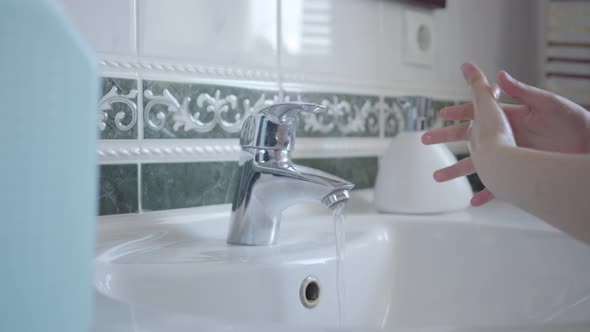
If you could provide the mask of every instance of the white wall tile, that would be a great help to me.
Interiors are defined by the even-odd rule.
[[[226,0],[213,1],[205,0],[138,0],[139,51],[140,56],[146,58],[155,58],[200,65],[214,65],[244,68],[255,68],[274,71],[276,67],[276,0],[246,0],[242,1]]]
[[[134,45],[134,9],[133,0],[111,0],[91,1],[69,0],[60,0],[67,14],[97,53],[109,54],[125,56],[134,56],[136,52]]]
[[[282,30],[282,52],[281,61],[283,71],[288,75],[301,75],[310,80],[329,80],[335,82],[343,81],[363,84],[375,82],[377,71],[377,48],[379,21],[379,2],[372,0],[367,1],[355,0],[286,0],[282,2],[282,14],[281,18]]]
[[[423,10],[433,15],[435,54],[433,67],[406,64],[403,60],[403,10],[409,6],[407,2],[388,0],[283,0],[281,14],[282,39],[280,57],[277,48],[277,0],[167,0],[109,0],[95,1],[57,0],[63,2],[66,11],[97,52],[108,55],[139,56],[144,59],[184,64],[227,67],[275,72],[279,61],[288,81],[303,76],[307,82],[317,82],[350,87],[362,87],[395,93],[419,93],[457,98],[468,95],[457,67],[465,60],[475,61],[492,77],[500,69],[509,69],[517,77],[534,84],[538,76],[536,64],[539,33],[536,20],[535,0],[448,0],[447,9]],[[134,49],[134,2],[137,2],[138,50]]]

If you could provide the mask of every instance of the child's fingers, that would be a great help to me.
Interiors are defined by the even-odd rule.
[[[469,125],[469,123],[462,123],[440,128],[431,129],[422,135],[422,142],[428,145],[448,142],[463,141],[467,140],[467,136]]]
[[[471,147],[478,146],[480,142],[491,140],[497,142],[497,139],[501,137],[507,143],[514,144],[511,128],[505,115],[494,97],[492,89],[482,71],[472,63],[466,62],[461,67],[464,76],[470,87],[474,102],[474,135]]]
[[[475,173],[475,168],[472,160],[469,156],[448,167],[440,169],[433,173],[433,178],[438,182],[442,182],[454,179],[460,177]]]
[[[505,71],[500,71],[497,80],[499,85],[504,92],[511,97],[526,105],[536,106],[541,109],[548,104],[551,104],[555,99],[553,93],[531,86],[530,86],[515,79]]]
[[[474,114],[474,107],[472,103],[463,104],[454,106],[449,106],[441,109],[440,114],[441,118],[448,120],[473,120]],[[507,104],[499,104],[509,119],[513,115],[512,112],[520,112],[526,107],[521,105]]]
[[[450,120],[472,120],[474,111],[473,104],[469,102],[468,104],[464,104],[445,107],[440,110],[440,115],[443,119]],[[501,89],[497,84],[493,84],[492,89],[492,93],[494,98],[498,99],[501,93]]]
[[[491,88],[492,90],[492,94],[493,96],[496,100],[499,99],[499,98],[501,94],[501,90],[498,84],[494,83]]]
[[[495,197],[493,193],[489,191],[490,190],[486,188],[481,191],[477,193],[472,197],[471,201],[471,205],[475,207],[478,207],[483,205],[495,198]]]
[[[440,111],[440,115],[443,119],[448,120],[473,120],[473,114],[474,110],[473,108],[473,104],[469,103],[470,104],[464,104],[453,106],[449,106],[444,108]]]
[[[465,62],[467,63],[462,64],[461,69],[463,73],[465,79],[471,88],[473,93],[475,97],[486,98],[492,96],[490,86],[487,79],[481,70],[477,66],[470,62]]]

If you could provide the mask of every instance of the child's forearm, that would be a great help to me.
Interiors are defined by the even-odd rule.
[[[475,160],[477,168],[481,169],[482,180],[498,198],[511,202],[517,206],[535,215],[556,227],[581,240],[590,244],[590,197],[588,193],[590,189],[590,155],[584,154],[570,154],[554,153],[501,145],[484,154],[479,154]]]

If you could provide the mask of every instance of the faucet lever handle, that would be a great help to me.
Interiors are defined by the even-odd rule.
[[[326,109],[326,107],[324,106],[311,103],[301,102],[292,102],[288,103],[284,103],[272,105],[261,110],[260,112],[266,116],[274,122],[278,124],[291,122],[297,120],[297,114],[301,112],[317,113]]]
[[[250,116],[244,123],[242,129],[240,137],[240,145],[246,149],[261,149],[282,150],[288,152],[284,157],[290,158],[290,151],[294,148],[295,133],[297,122],[297,114],[300,112],[307,112],[316,113],[327,108],[324,106],[310,103],[296,102],[271,105]]]

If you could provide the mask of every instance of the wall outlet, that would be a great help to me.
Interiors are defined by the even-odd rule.
[[[429,66],[432,66],[434,62],[434,53],[435,49],[434,36],[434,21],[432,13],[408,9],[404,10],[403,29],[403,57],[405,63]]]

